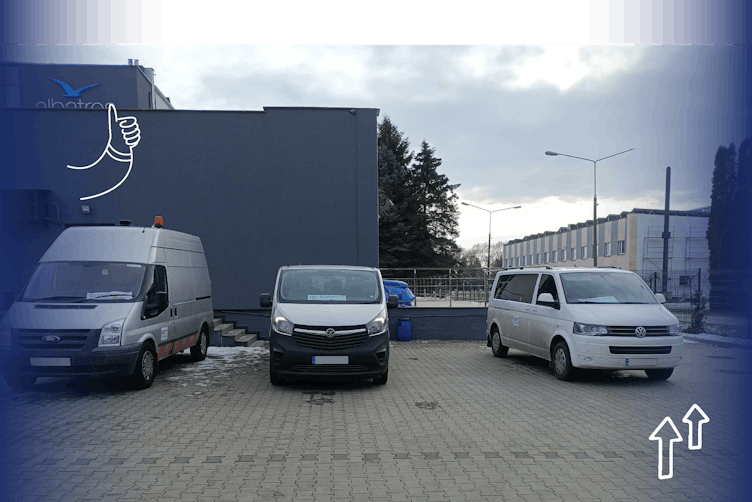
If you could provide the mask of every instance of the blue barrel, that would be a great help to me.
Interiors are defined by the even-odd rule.
[[[411,322],[409,318],[400,318],[397,323],[397,340],[402,341],[410,341],[411,337]]]

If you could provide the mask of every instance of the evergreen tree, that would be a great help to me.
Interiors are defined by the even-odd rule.
[[[735,189],[734,195],[731,205],[731,234],[735,235],[733,253],[733,270],[749,270],[752,263],[752,183],[750,179],[752,175],[752,138],[747,138],[741,143],[738,154]]]
[[[735,236],[734,230],[730,228],[731,204],[735,195],[736,169],[736,151],[733,143],[728,147],[719,146],[715,159],[715,166],[712,179],[711,206],[706,237],[710,253],[709,260],[711,289],[710,304],[711,309],[727,310],[731,307],[732,297],[728,282],[729,276],[718,272],[732,270],[733,264],[734,244],[732,240]]]
[[[415,157],[415,163],[412,169],[412,181],[413,195],[417,202],[419,219],[419,256],[425,260],[426,266],[439,267],[455,267],[461,250],[454,240],[459,234],[458,227],[457,195],[453,192],[460,184],[451,185],[447,176],[437,172],[443,161],[435,156],[435,150],[424,140],[421,144],[421,150]]]

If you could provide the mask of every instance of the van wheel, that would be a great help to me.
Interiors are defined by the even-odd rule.
[[[555,376],[562,381],[570,380],[573,375],[574,369],[572,365],[569,351],[566,342],[560,340],[554,348],[553,357],[553,367]]]
[[[192,360],[196,362],[202,361],[206,358],[208,350],[209,342],[208,335],[205,327],[202,327],[201,331],[199,335],[197,343],[192,347],[190,349]]]
[[[145,389],[150,387],[153,382],[157,368],[157,360],[156,353],[151,343],[144,343],[140,351],[133,375],[130,380],[133,386],[137,389]]]
[[[38,377],[32,376],[24,376],[4,374],[3,379],[8,387],[12,389],[17,391],[28,390],[32,389]]]
[[[285,382],[284,381],[276,372],[272,371],[270,366],[270,381],[273,386],[277,386],[281,385]]]
[[[667,369],[649,369],[645,370],[646,376],[647,374],[648,379],[653,380],[665,380],[669,378],[673,373],[674,369],[672,367]]]
[[[373,383],[378,385],[382,385],[386,384],[388,380],[388,368],[387,371],[378,377],[373,378]]]
[[[497,328],[493,327],[491,335],[491,343],[492,351],[495,357],[502,358],[506,357],[510,348],[502,345],[500,334]]]

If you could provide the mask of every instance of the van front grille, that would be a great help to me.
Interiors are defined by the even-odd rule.
[[[368,365],[351,365],[294,365],[290,367],[290,371],[315,374],[352,374],[364,372],[369,370]]]
[[[608,336],[636,336],[635,330],[640,326],[608,326]],[[646,333],[645,337],[658,336],[668,336],[670,335],[668,326],[644,326]]]
[[[13,332],[16,336],[20,347],[25,350],[79,350],[85,347],[86,342],[91,335],[98,336],[99,330],[49,330],[27,329],[14,329]],[[60,340],[49,339],[45,340],[46,337],[56,337]]]
[[[325,351],[337,351],[351,349],[359,346],[367,340],[368,336],[367,329],[363,326],[347,326],[331,327],[336,332],[331,338],[326,335],[326,330],[331,328],[329,327],[295,326],[293,331],[293,338],[295,342],[304,347]]]
[[[663,355],[671,353],[671,346],[640,347],[609,346],[611,354],[628,355],[662,354]]]

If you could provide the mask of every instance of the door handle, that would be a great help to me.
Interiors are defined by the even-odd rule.
[[[174,316],[176,317],[178,316],[177,309],[175,306],[174,311]]]

